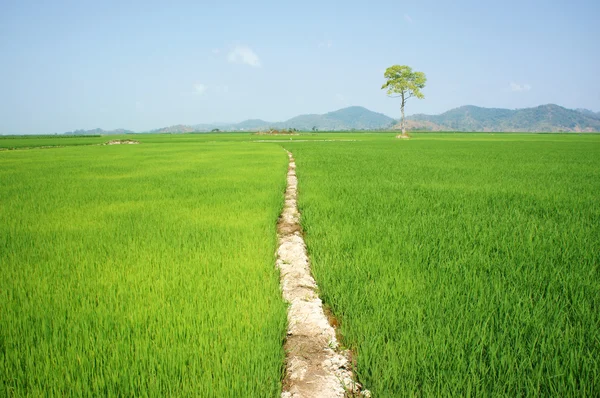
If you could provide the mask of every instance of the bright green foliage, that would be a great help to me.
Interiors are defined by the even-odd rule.
[[[280,297],[278,274],[273,265],[276,242],[275,224],[283,202],[287,158],[279,146],[269,144],[231,143],[194,143],[192,135],[180,138],[183,145],[170,136],[144,136],[164,144],[94,146],[0,152],[0,396],[130,396],[273,397],[279,395],[283,361],[282,343],[286,324],[286,307]]]
[[[406,134],[405,127],[405,104],[408,99],[412,97],[423,99],[425,95],[420,91],[425,87],[426,79],[424,72],[413,72],[411,67],[404,65],[394,65],[388,68],[387,68],[384,74],[386,81],[381,88],[386,90],[388,96],[397,97],[401,97],[401,123],[403,136]]]
[[[386,69],[384,76],[386,81],[381,88],[386,90],[387,94],[391,96],[399,95],[406,99],[414,96],[415,98],[423,99],[424,95],[420,90],[425,87],[426,77],[423,72],[413,72],[411,67],[404,65],[395,65]]]
[[[284,143],[295,155],[299,180],[299,201],[308,249],[322,297],[340,321],[344,343],[357,352],[358,377],[378,397],[435,396],[600,396],[600,136],[466,135],[420,135],[414,140],[331,143]]]

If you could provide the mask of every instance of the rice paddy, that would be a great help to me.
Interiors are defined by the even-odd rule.
[[[282,202],[287,158],[278,146],[217,143],[204,145],[158,144],[74,147],[39,150],[6,151],[0,154],[0,266],[0,396],[191,396],[224,397],[256,396],[273,397],[279,393],[284,353],[281,345],[285,334],[286,308],[280,296],[278,275],[273,266],[276,222]]]
[[[142,145],[97,146],[114,137],[34,138],[2,139],[0,157],[0,396],[139,396],[274,397],[280,395],[283,372],[286,312],[275,267],[276,223],[283,205],[287,159],[283,147],[293,152],[297,165],[299,206],[309,254],[322,299],[338,320],[342,343],[353,350],[357,377],[376,397],[423,396],[598,396],[600,385],[600,135],[460,134],[416,134],[412,140],[395,140],[392,133],[322,133],[271,137],[224,134],[135,135]],[[66,146],[37,150],[24,147]]]
[[[490,137],[485,135],[435,136],[425,135],[409,141],[382,141],[362,143],[310,144],[285,144],[296,155],[299,183],[299,202],[309,252],[324,301],[330,305],[340,324],[345,343],[356,352],[358,377],[377,396],[594,396],[599,393],[600,317],[600,137],[524,136]]]

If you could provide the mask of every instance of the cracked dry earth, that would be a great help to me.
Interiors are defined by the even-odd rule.
[[[279,245],[276,264],[280,271],[280,279],[283,298],[289,303],[287,339],[284,346],[286,353],[286,370],[281,398],[321,398],[353,396],[370,397],[368,390],[361,391],[361,386],[353,380],[353,375],[351,371],[350,352],[339,350],[334,328],[329,323],[323,309],[322,302],[318,295],[317,285],[311,274],[309,261],[300,226],[300,216],[297,206],[297,179],[295,171],[296,166],[292,154],[288,151],[289,163],[284,209],[278,223]]]

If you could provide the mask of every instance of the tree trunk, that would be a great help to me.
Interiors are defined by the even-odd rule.
[[[402,103],[401,101],[401,128],[402,132],[400,136],[397,136],[397,138],[408,138],[408,134],[406,133],[405,114],[405,103],[407,98],[405,98],[405,94],[403,91],[401,94]]]
[[[405,103],[408,98],[405,97],[406,92],[402,91],[401,94],[401,124],[400,122],[402,134],[396,135],[396,138],[409,138],[409,136],[406,131],[405,112]]]
[[[402,99],[401,108],[402,120],[401,124],[402,130],[402,136],[405,137],[406,135],[405,115],[405,100],[404,93],[402,93]]]

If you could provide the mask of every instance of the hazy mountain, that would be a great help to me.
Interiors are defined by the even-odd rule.
[[[587,116],[595,118],[600,119],[600,112],[594,112],[588,109],[580,108],[578,108],[575,110]]]
[[[220,124],[215,123],[213,124],[198,124],[190,126],[185,126],[193,129],[193,131],[210,131],[214,129],[221,129],[221,126],[227,126],[230,124],[218,123]],[[172,126],[175,127],[177,126]]]
[[[284,122],[274,124],[276,128],[296,128],[300,130],[310,130],[314,127],[318,129],[325,130],[329,130],[328,126],[332,125],[334,122],[325,118],[324,119],[324,115],[314,114],[304,114],[292,118]]]
[[[174,126],[170,126],[161,128],[154,130],[150,131],[153,133],[185,133],[198,131],[197,129],[191,126],[185,125],[172,125]]]
[[[108,130],[108,131],[98,128],[90,130],[85,130],[81,129],[63,133],[65,135],[107,135],[126,134],[130,134],[134,133],[133,131],[122,129]]]
[[[447,130],[452,131],[464,131],[549,132],[569,131],[580,132],[600,131],[600,119],[594,116],[590,116],[580,111],[568,109],[554,104],[550,104],[531,108],[527,108],[514,110],[494,108],[485,108],[474,106],[464,106],[450,110],[439,115],[430,115],[418,114],[407,117],[409,129],[423,129],[437,131]],[[394,127],[399,129],[399,124]]]
[[[407,117],[407,128],[414,130],[447,131],[498,131],[551,132],[566,131],[583,132],[600,131],[600,112],[594,112],[587,109],[572,110],[552,104],[515,110],[496,108],[484,108],[470,105],[453,109],[439,115],[418,114]],[[300,115],[283,122],[270,122],[258,119],[251,119],[238,123],[229,124],[225,123],[186,125],[176,125],[157,129],[150,132],[163,133],[207,132],[217,129],[221,131],[252,131],[265,130],[269,128],[284,129],[292,128],[305,131],[315,128],[320,131],[351,130],[379,130],[389,128],[399,128],[398,121],[380,113],[373,112],[363,107],[354,106],[323,114],[310,114]],[[134,133],[131,131],[122,129],[107,131],[100,129],[92,130],[76,130],[65,135],[101,135]]]
[[[275,127],[294,128],[301,130],[310,130],[314,127],[320,130],[350,130],[354,129],[359,130],[366,130],[388,128],[394,124],[395,120],[383,114],[374,112],[362,107],[356,106],[352,106],[321,115],[315,114],[301,115],[280,123]]]
[[[294,128],[300,130],[311,130],[315,128],[322,131],[343,130],[364,130],[388,128],[392,126],[396,121],[388,116],[371,111],[363,107],[354,106],[323,114],[307,114],[294,117],[286,121],[280,122],[270,122],[259,119],[251,119],[235,124],[199,124],[191,126],[185,125],[180,125],[162,128],[152,132],[181,133],[195,131],[210,131],[214,129],[218,129],[222,131],[253,131],[264,130],[270,128],[283,129]]]
[[[254,130],[264,128],[273,124],[275,123],[270,123],[260,119],[250,119],[237,124],[236,124],[232,126],[235,130]]]

